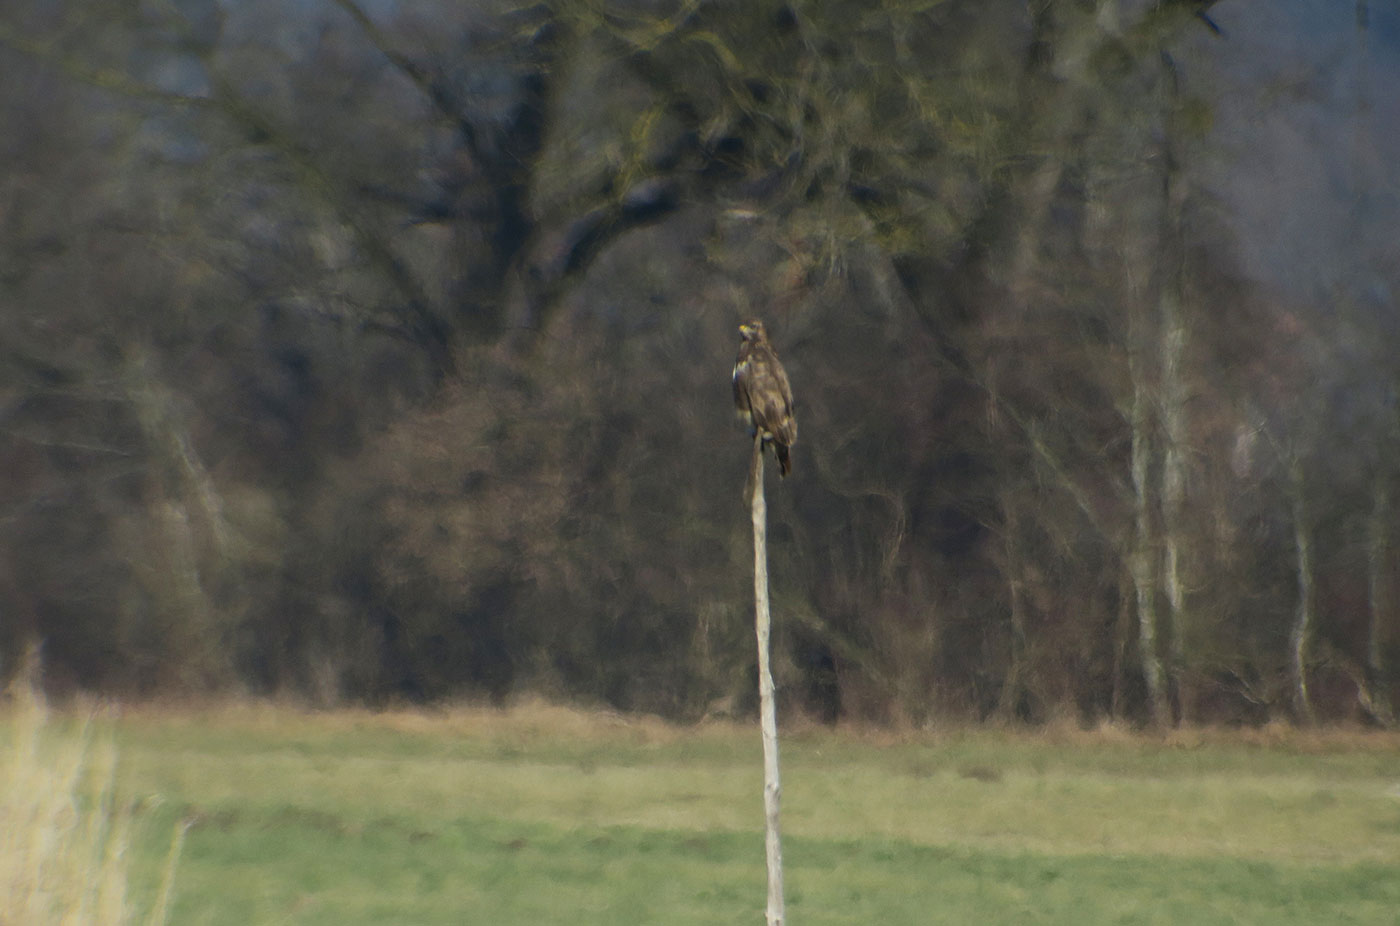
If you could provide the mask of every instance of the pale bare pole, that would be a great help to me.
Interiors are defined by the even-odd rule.
[[[766,545],[766,505],[763,486],[762,432],[760,428],[755,435],[749,479],[749,490],[753,528],[755,564],[754,576],[756,631],[758,651],[760,718],[764,757],[764,802],[766,826],[765,835],[768,887],[766,915],[767,926],[782,926],[784,919],[784,898],[779,813],[781,792],[779,769],[775,692],[770,663],[770,635],[771,621],[769,604]]]

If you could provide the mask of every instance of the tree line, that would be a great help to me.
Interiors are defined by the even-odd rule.
[[[439,2],[100,2],[11,4],[0,18],[0,326],[0,672],[40,642],[50,687],[132,693],[219,691],[290,695],[321,703],[509,697],[522,691],[686,719],[755,709],[743,479],[750,445],[732,418],[727,379],[741,318],[764,317],[793,378],[801,430],[792,476],[769,493],[777,684],[788,708],[828,720],[925,723],[939,717],[1175,723],[1351,720],[1390,725],[1400,671],[1395,581],[1397,419],[1393,261],[1368,100],[1311,87],[1254,87],[1261,97],[1319,93],[1351,151],[1337,192],[1357,219],[1353,262],[1309,291],[1284,293],[1251,275],[1219,176],[1250,130],[1221,128],[1240,44],[1210,6],[1183,0],[887,0]],[[1351,24],[1356,67],[1370,59],[1366,3]]]

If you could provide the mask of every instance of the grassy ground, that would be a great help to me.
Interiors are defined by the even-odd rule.
[[[529,705],[505,713],[461,708],[439,713],[307,713],[256,705],[196,710],[129,709],[115,722],[119,787],[133,807],[130,895],[144,909],[158,895],[174,826],[189,820],[168,919],[171,924],[697,924],[761,922],[764,888],[758,730],[720,725],[691,729]],[[1141,923],[1400,924],[1400,737],[1351,733],[1194,733],[1153,740],[1110,731],[1027,734],[970,729],[905,737],[807,730],[787,734],[782,745],[788,920],[791,924]]]

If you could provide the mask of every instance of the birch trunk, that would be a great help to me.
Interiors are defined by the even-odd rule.
[[[1140,656],[1147,692],[1150,720],[1157,727],[1169,726],[1170,712],[1158,640],[1159,620],[1156,591],[1156,581],[1149,478],[1150,443],[1147,387],[1134,363],[1133,375],[1134,385],[1131,414],[1131,465],[1134,496],[1135,544],[1129,559],[1129,566],[1136,595]]]
[[[1166,670],[1165,687],[1176,682],[1178,718],[1182,724],[1189,722],[1190,698],[1183,682],[1183,672],[1186,662],[1186,639],[1188,628],[1182,560],[1184,539],[1183,512],[1186,480],[1184,447],[1187,437],[1185,416],[1186,392],[1182,379],[1181,366],[1186,344],[1186,329],[1181,317],[1180,296],[1176,279],[1174,274],[1164,286],[1159,301],[1161,312],[1161,411],[1165,445],[1162,457],[1161,486],[1163,566],[1163,582],[1167,604],[1164,630],[1168,637],[1170,658]]]
[[[1382,726],[1393,728],[1397,723],[1390,699],[1390,685],[1385,673],[1384,645],[1385,627],[1393,619],[1394,591],[1389,572],[1393,514],[1391,461],[1394,449],[1400,441],[1400,422],[1389,408],[1382,446],[1392,449],[1381,454],[1374,480],[1370,521],[1368,528],[1368,612],[1366,662],[1358,692],[1363,706]],[[1368,89],[1371,78],[1369,47],[1370,7],[1368,0],[1356,0],[1355,11],[1357,76],[1355,84],[1357,94],[1352,151],[1352,170],[1355,177],[1353,203],[1356,215],[1362,215],[1368,207],[1368,193],[1374,186],[1369,168],[1376,148],[1372,133],[1372,105]],[[1356,247],[1362,246],[1360,223],[1356,223]]]
[[[1395,727],[1396,721],[1390,700],[1385,672],[1383,639],[1384,629],[1392,610],[1392,586],[1388,572],[1391,535],[1392,506],[1389,474],[1382,470],[1376,474],[1368,536],[1368,600],[1367,653],[1360,690],[1363,706],[1384,726]]]
[[[1390,590],[1386,570],[1389,524],[1389,492],[1383,476],[1377,478],[1377,485],[1373,499],[1373,507],[1368,534],[1368,593],[1367,672],[1372,679],[1383,679],[1382,632],[1383,616],[1389,609]]]
[[[1290,658],[1295,711],[1300,722],[1311,724],[1314,718],[1307,681],[1307,669],[1310,643],[1315,623],[1315,591],[1313,554],[1305,500],[1305,488],[1301,465],[1294,459],[1290,467],[1297,577],[1297,591],[1298,599],[1293,626],[1290,635]]]
[[[1161,476],[1163,582],[1168,606],[1164,626],[1168,641],[1167,688],[1175,684],[1179,722],[1188,723],[1191,700],[1183,685],[1188,627],[1182,560],[1184,541],[1183,509],[1186,483],[1187,395],[1182,367],[1189,335],[1183,313],[1185,261],[1183,236],[1184,186],[1179,176],[1177,109],[1179,105],[1179,77],[1169,57],[1165,63],[1163,108],[1165,133],[1161,161],[1163,166],[1162,191],[1161,257],[1166,271],[1158,293],[1160,404],[1164,443]]]
[[[782,926],[784,919],[783,878],[779,819],[781,788],[780,784],[775,694],[770,658],[770,635],[771,621],[769,603],[766,546],[766,503],[764,499],[762,437],[756,433],[749,479],[754,545],[754,588],[759,677],[760,717],[764,759],[765,840],[768,883],[766,915],[767,926]]]

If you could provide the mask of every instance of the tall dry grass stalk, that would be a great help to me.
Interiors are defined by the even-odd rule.
[[[51,721],[46,703],[30,683],[14,685],[5,698],[4,722],[10,747],[0,752],[0,926],[129,926],[140,921],[127,897],[128,863],[132,817],[130,807],[115,796],[117,751],[109,732],[99,730],[89,715],[76,731]],[[176,832],[160,893],[146,923],[164,923],[183,834],[182,826]]]

